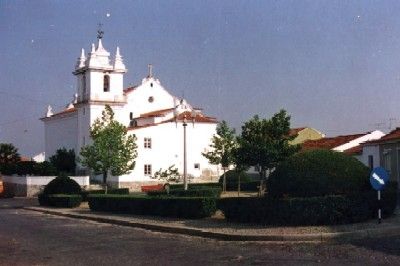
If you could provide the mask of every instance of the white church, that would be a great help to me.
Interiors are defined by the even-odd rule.
[[[216,130],[217,120],[202,113],[201,109],[194,108],[184,99],[177,98],[169,93],[153,75],[150,64],[148,76],[142,79],[139,85],[124,89],[124,75],[127,71],[118,47],[114,58],[112,59],[109,52],[102,46],[102,34],[99,34],[97,46],[92,44],[91,51],[86,56],[83,48],[73,72],[77,79],[77,92],[73,101],[63,110],[54,113],[49,105],[45,118],[40,119],[44,122],[45,132],[45,155],[47,159],[54,154],[60,148],[73,149],[78,156],[82,147],[91,143],[89,130],[95,119],[99,118],[106,104],[110,105],[115,113],[115,119],[128,127],[128,132],[135,135],[138,155],[135,168],[128,175],[108,177],[108,181],[114,186],[136,188],[139,184],[153,180],[155,171],[164,170],[173,165],[183,174],[184,168],[184,123],[186,130],[186,142],[187,158],[186,163],[187,175],[191,182],[211,180],[219,175],[218,166],[209,164],[207,159],[200,153],[208,151],[211,139]],[[80,172],[86,171],[81,168]]]

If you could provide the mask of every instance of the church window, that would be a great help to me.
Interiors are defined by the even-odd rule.
[[[130,120],[134,119],[133,118],[133,112],[130,112],[129,117]]]
[[[151,149],[151,138],[144,138],[144,148]]]
[[[83,115],[85,115],[85,108],[83,108]]]
[[[109,75],[104,75],[103,86],[104,92],[109,92],[110,90],[109,86],[110,80],[110,79]]]
[[[152,168],[151,164],[145,164],[144,167],[144,175],[149,176],[152,174]]]
[[[195,163],[194,166],[195,169],[200,169],[200,164],[199,163]]]
[[[153,87],[153,83],[150,83],[150,86]]]
[[[152,96],[151,95],[148,99],[148,102],[152,103],[154,101],[154,97]]]

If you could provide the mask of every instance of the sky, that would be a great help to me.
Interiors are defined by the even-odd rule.
[[[291,115],[292,127],[310,126],[330,136],[364,132],[379,129],[386,132],[400,124],[400,1],[324,1],[320,0],[286,1],[222,1],[174,1],[170,0],[150,1],[60,1],[0,0],[0,142],[14,143],[22,155],[31,156],[44,150],[44,125],[38,118],[43,117],[49,103],[56,112],[72,101],[76,88],[76,78],[71,74],[82,47],[89,51],[91,43],[95,42],[98,23],[103,23],[105,49],[114,54],[118,45],[129,71],[124,78],[125,87],[139,83],[146,76],[148,63],[154,64],[153,72],[167,90],[174,95],[187,99],[193,106],[203,108],[204,113],[226,121],[239,132],[242,124],[255,115],[268,118],[283,108]]]

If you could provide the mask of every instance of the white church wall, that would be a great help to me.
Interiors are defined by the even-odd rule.
[[[126,113],[133,112],[133,117],[138,117],[142,114],[154,111],[166,109],[174,107],[174,97],[165,90],[156,79],[151,78],[149,79],[145,79],[141,85],[134,90],[128,94],[128,103],[125,107]]]
[[[55,154],[57,150],[64,147],[67,149],[73,149],[77,152],[77,141],[76,137],[78,132],[77,123],[77,117],[76,112],[70,115],[61,118],[55,119],[50,119],[45,122],[45,157],[47,161],[50,157]]]
[[[183,175],[183,127],[182,123],[169,122],[155,126],[152,126],[129,131],[137,136],[138,156],[136,160],[136,167],[129,175],[121,176],[119,181],[128,182],[146,180],[151,180],[151,177],[144,174],[144,165],[148,164],[151,165],[151,176],[160,169],[165,170],[172,165],[178,168],[179,172]],[[212,136],[215,132],[216,124],[210,123],[194,123],[196,124],[188,123],[187,128],[187,173],[194,178],[204,177],[204,175],[210,175],[210,180],[212,175],[218,175],[218,167],[213,165],[209,165],[208,160],[200,154],[206,150],[209,146]],[[144,138],[151,138],[151,149],[144,147]],[[198,168],[194,167],[196,163],[200,167]]]

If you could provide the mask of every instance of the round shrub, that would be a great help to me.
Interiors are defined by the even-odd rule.
[[[314,150],[296,154],[278,165],[267,181],[268,196],[277,197],[314,197],[330,195],[345,195],[370,190],[369,179],[369,169],[356,159],[352,157],[342,153],[329,150]]]
[[[64,174],[61,174],[47,184],[44,189],[43,192],[44,195],[57,194],[80,194],[81,192],[81,188],[79,184],[74,180]]]

